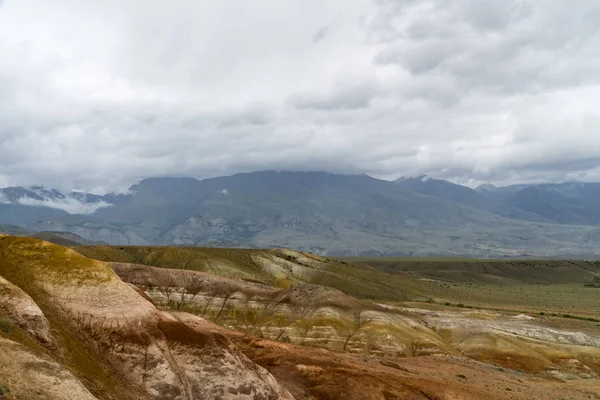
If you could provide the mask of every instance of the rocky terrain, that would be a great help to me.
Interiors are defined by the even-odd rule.
[[[0,394],[9,399],[391,399],[532,399],[600,399],[600,334],[595,322],[535,314],[449,306],[424,300],[431,282],[381,273],[309,254],[284,249],[259,252],[222,249],[197,249],[200,255],[177,251],[164,254],[150,248],[133,251],[100,246],[76,248],[86,253],[115,258],[131,257],[141,261],[187,268],[170,269],[123,261],[108,263],[88,258],[70,249],[36,239],[0,236],[0,380]],[[389,301],[390,292],[372,279],[379,275],[392,282],[403,282],[403,301]],[[371,296],[367,282],[381,289],[382,298],[356,298],[343,289],[352,284]],[[342,267],[347,280],[334,280],[340,271]],[[306,283],[316,277],[322,284]]]
[[[0,273],[4,278],[0,283],[0,292],[8,301],[2,301],[2,312],[15,321],[15,331],[0,341],[0,354],[11,363],[0,366],[0,382],[7,391],[9,399],[107,399],[111,398],[182,399],[234,398],[239,399],[292,399],[291,395],[264,369],[256,365],[244,355],[224,336],[192,328],[158,309],[131,287],[119,279],[106,264],[86,258],[68,249],[37,240],[2,236],[0,242]]]
[[[428,355],[447,356],[463,356],[505,367],[549,377],[561,377],[565,379],[596,379],[600,377],[600,328],[592,334],[548,326],[544,316],[468,309],[451,309],[435,310],[424,308],[395,306],[355,299],[338,290],[310,284],[296,284],[286,289],[279,289],[257,282],[234,280],[200,272],[157,268],[133,264],[116,263],[111,265],[123,279],[143,288],[155,303],[201,315],[227,327],[274,340],[307,345],[333,350],[395,359]]]

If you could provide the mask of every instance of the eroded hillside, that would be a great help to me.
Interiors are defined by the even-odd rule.
[[[0,240],[0,273],[5,279],[0,282],[1,292],[11,299],[2,303],[2,312],[15,321],[16,327],[0,342],[0,355],[12,362],[3,366],[0,380],[7,391],[9,399],[73,399],[77,398],[122,399],[197,399],[205,398],[274,399],[292,399],[291,395],[265,370],[256,365],[236,349],[226,337],[193,328],[163,313],[131,287],[120,280],[106,264],[86,258],[71,250],[39,240],[2,236]],[[30,384],[40,381],[33,390]]]
[[[252,337],[267,339],[259,346],[273,350],[263,363],[274,373],[296,374],[300,371],[281,367],[275,352],[287,349],[304,354],[313,354],[311,349],[325,349],[333,353],[387,364],[430,357],[465,362],[464,357],[487,364],[491,368],[580,383],[582,388],[596,385],[600,370],[600,330],[597,325],[600,303],[593,288],[586,288],[583,283],[592,281],[599,275],[599,265],[593,262],[547,261],[526,260],[522,261],[422,260],[401,263],[384,259],[340,261],[284,249],[264,250],[100,246],[96,247],[79,247],[78,251],[109,261],[121,278],[140,287],[158,304],[172,309],[177,318],[188,320],[184,315],[195,314],[241,334],[233,335],[248,354],[263,354],[247,343],[254,343]],[[563,314],[561,308],[545,307],[541,313],[538,308],[541,303],[553,305],[552,292],[555,297],[567,296],[569,314]],[[538,303],[532,302],[530,296],[544,294]],[[309,376],[326,379],[321,372]],[[489,302],[485,303],[485,293],[491,294]],[[503,292],[509,299],[498,301]],[[464,298],[472,303],[457,303]]]
[[[91,259],[72,250],[35,239],[2,236],[0,242],[0,359],[0,388],[7,399],[382,399],[529,399],[533,398],[578,399],[600,398],[600,347],[597,323],[592,321],[444,303],[444,298],[431,298],[432,289],[449,283],[427,278],[383,273],[368,265],[360,266],[287,250],[253,250],[158,248],[80,247],[77,251],[112,263]]]

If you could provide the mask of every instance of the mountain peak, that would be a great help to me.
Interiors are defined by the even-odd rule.
[[[435,181],[436,179],[430,177],[426,174],[421,174],[423,175],[404,177],[406,176],[402,176],[395,180],[394,182],[398,183],[405,182],[420,182]]]
[[[495,185],[487,183],[488,184],[482,184],[476,187],[475,190],[478,191],[478,192],[487,190],[492,191],[498,188]]]

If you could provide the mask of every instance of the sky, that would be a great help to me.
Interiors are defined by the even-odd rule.
[[[321,170],[337,173],[365,173],[385,179],[424,174],[468,185],[574,180],[600,181],[600,4],[597,0],[315,0],[212,0],[0,0],[0,186],[34,185],[99,192],[123,190],[142,178],[156,176],[188,176],[201,178],[266,169]]]

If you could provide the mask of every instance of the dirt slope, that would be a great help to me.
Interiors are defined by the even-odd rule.
[[[233,346],[224,336],[195,330],[178,321],[168,318],[150,302],[125,283],[104,263],[88,259],[69,249],[37,240],[4,236],[0,238],[0,275],[26,292],[48,319],[53,333],[60,337],[58,349],[45,348],[40,351],[66,365],[79,380],[98,398],[131,398],[183,400],[211,398],[234,399],[292,399],[267,372],[253,363]],[[11,395],[16,398],[26,398],[27,382],[14,375],[0,375],[0,381],[6,381]],[[2,358],[7,357],[19,349],[8,345],[0,348]],[[24,323],[26,338],[38,342],[40,338],[27,335],[27,324]],[[89,358],[77,358],[78,351],[86,353]],[[52,395],[41,391],[37,398]],[[11,314],[18,313],[18,307],[11,307]],[[23,303],[30,300],[27,296],[21,295]],[[65,379],[57,377],[61,384],[67,384]]]
[[[336,400],[340,399],[355,400],[425,399],[448,400],[512,399],[525,400],[537,399],[554,400],[569,400],[600,399],[600,380],[571,380],[566,382],[556,379],[545,379],[517,371],[506,370],[500,367],[460,357],[448,356],[428,356],[412,358],[382,358],[345,354],[300,346],[247,337],[204,322],[196,322],[197,326],[228,335],[234,343],[252,359],[266,368],[298,399]],[[194,324],[192,317],[184,313],[174,313],[174,315],[189,324]]]
[[[81,382],[74,377],[69,371],[51,358],[15,342],[0,337],[0,354],[2,358],[0,365],[0,381],[3,387],[8,388],[9,392],[8,399],[23,400],[45,399],[50,400],[67,400],[71,399],[86,400],[98,400],[84,386]]]
[[[287,289],[279,289],[260,283],[221,277],[196,271],[159,268],[133,264],[111,263],[113,267],[122,278],[139,286],[158,304],[203,315],[219,321],[223,325],[262,337],[293,342],[331,350],[359,353],[384,357],[416,357],[430,355],[461,356],[543,376],[570,379],[586,378],[597,379],[600,373],[600,334],[592,321],[579,321],[588,326],[589,334],[574,328],[549,326],[546,316],[466,309],[428,311],[417,306],[401,307],[360,301],[335,289],[310,284],[298,283]],[[185,283],[196,281],[199,285],[193,298],[185,294]],[[168,281],[171,287],[170,301],[165,295],[165,287],[156,287],[162,281]],[[359,311],[363,326],[356,327],[355,322]],[[226,301],[229,311],[223,313]],[[186,295],[189,300],[180,303]],[[213,317],[218,312],[221,317]]]
[[[179,249],[119,251],[164,268],[125,264],[108,265],[65,248],[38,240],[0,236],[0,314],[9,316],[16,324],[11,334],[0,333],[0,360],[11,359],[0,367],[0,385],[10,390],[7,399],[132,399],[255,399],[259,400],[296,399],[388,400],[393,399],[600,399],[600,357],[593,326],[589,334],[546,326],[537,318],[475,310],[430,310],[396,305],[368,303],[327,285],[315,285],[313,278],[327,276],[335,282],[385,293],[394,287],[393,276],[386,276],[380,281],[371,280],[368,269],[361,270],[306,254],[284,250],[254,252],[219,249],[214,257],[205,254],[185,261],[189,250],[180,253]],[[289,344],[257,337],[274,338],[269,323],[255,335],[228,329],[186,312],[156,308],[164,296],[154,285],[164,275],[173,279],[167,283],[182,288],[195,278],[220,294],[235,292],[238,306],[251,297],[253,302],[276,295],[286,311],[305,304],[319,305],[318,318],[302,314],[298,321],[322,321],[310,328],[307,344],[315,347],[300,346],[291,322]],[[351,318],[355,309],[363,310],[370,324],[352,337],[346,352],[341,350],[339,340],[330,340],[340,319]],[[189,271],[163,269],[175,259]],[[235,322],[234,312],[218,321],[228,327]],[[131,284],[145,288],[145,294]],[[209,274],[218,270],[223,276]]]

